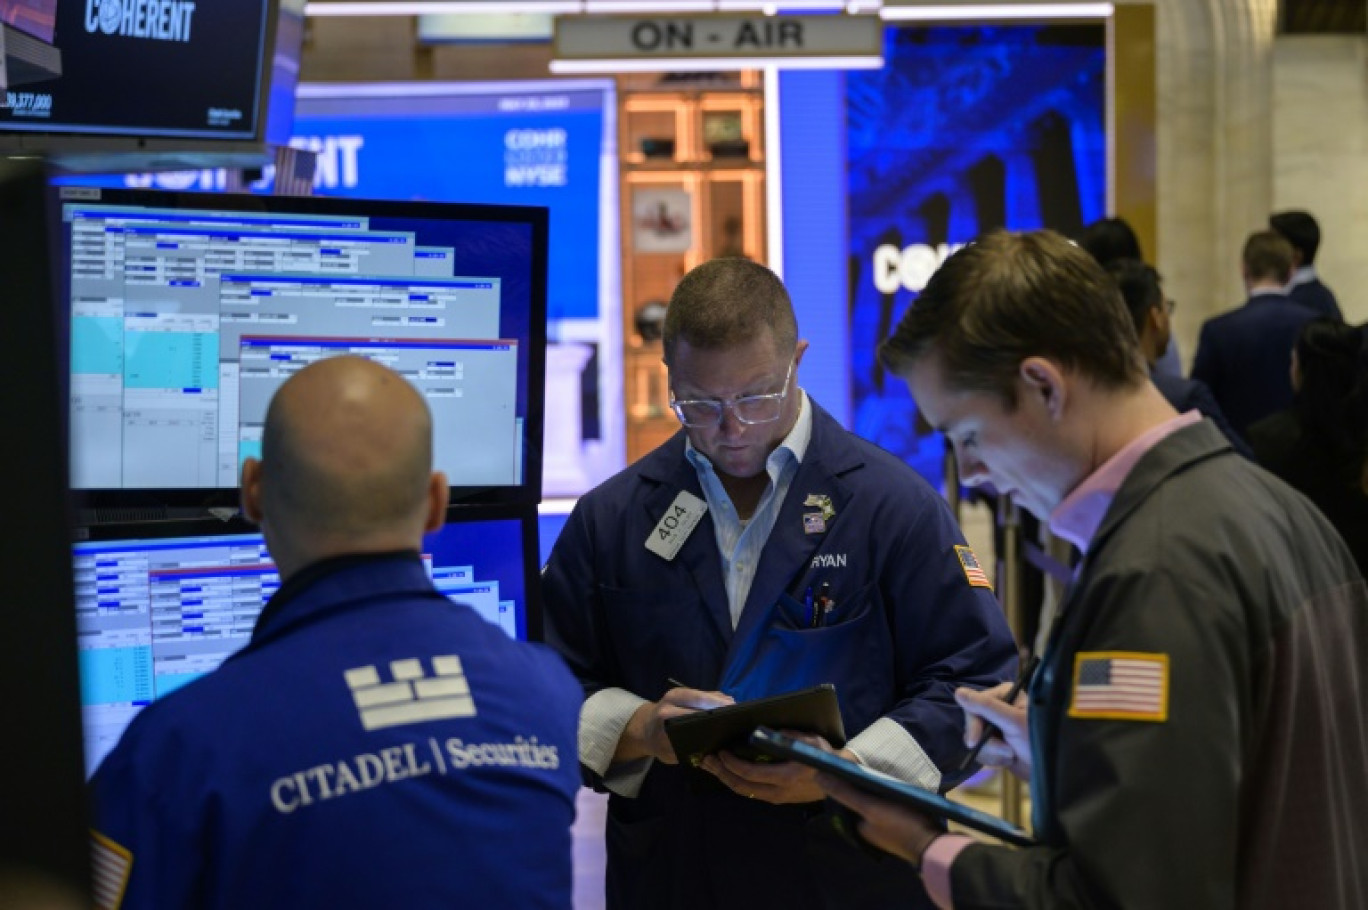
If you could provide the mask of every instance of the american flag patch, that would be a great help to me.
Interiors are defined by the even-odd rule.
[[[128,850],[97,832],[91,831],[93,905],[96,910],[117,910],[121,904],[131,870],[133,856]]]
[[[992,585],[977,559],[971,548],[967,546],[957,545],[954,549],[967,579],[970,585],[992,589]]]
[[[1076,655],[1073,688],[1068,715],[1075,718],[1098,718],[1162,722],[1167,719],[1169,680],[1169,658],[1167,654],[1124,652],[1084,652]]]

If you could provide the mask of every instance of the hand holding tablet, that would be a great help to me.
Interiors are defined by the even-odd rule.
[[[1032,846],[1037,842],[1026,832],[996,817],[953,801],[940,794],[920,788],[762,726],[750,736],[751,745],[759,751],[781,759],[802,762],[849,784],[862,792],[933,818],[953,821],[1017,846]]]

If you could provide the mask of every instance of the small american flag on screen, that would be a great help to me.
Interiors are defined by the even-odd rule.
[[[1069,716],[1079,718],[1100,718],[1157,721],[1166,721],[1169,683],[1169,663],[1167,654],[1123,652],[1084,652],[1076,655],[1074,681]]]
[[[970,547],[959,545],[954,548],[967,580],[971,586],[985,587],[991,590],[992,584],[983,570],[975,555]]]
[[[276,149],[273,194],[281,196],[308,196],[313,194],[317,157],[316,153],[308,150],[285,146],[281,146]]]

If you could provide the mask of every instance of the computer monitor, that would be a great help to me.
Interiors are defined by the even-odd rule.
[[[402,373],[425,396],[434,417],[434,466],[448,474],[455,504],[536,503],[540,497],[546,326],[547,211],[543,208],[298,197],[246,196],[64,186],[56,188],[62,227],[59,290],[71,313],[72,486],[97,516],[119,507],[190,509],[233,507],[242,459],[258,454],[268,400],[287,377],[312,361],[348,352],[373,359]]]
[[[92,773],[142,707],[215,669],[223,660],[247,644],[262,607],[281,584],[261,535],[235,523],[226,534],[222,522],[164,522],[138,525],[100,526],[88,529],[92,538],[73,544],[81,702],[87,776]],[[541,634],[541,609],[535,573],[538,564],[535,515],[526,510],[481,510],[481,517],[470,518],[455,509],[443,528],[425,537],[421,553],[436,587],[453,601],[468,606],[516,640],[538,639]]]

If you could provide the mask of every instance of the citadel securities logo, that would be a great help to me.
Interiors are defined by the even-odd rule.
[[[266,795],[277,812],[285,816],[317,804],[409,780],[433,776],[446,776],[487,767],[533,771],[555,771],[562,766],[558,746],[540,743],[536,735],[514,735],[511,741],[474,741],[461,737],[423,737],[317,764],[273,779]],[[383,682],[374,664],[345,670],[344,677],[365,730],[372,731],[435,720],[477,718],[475,703],[458,655],[440,655],[429,658],[434,675],[426,675],[421,658],[396,660],[389,663],[391,682]],[[478,736],[480,728],[472,723],[467,734]]]
[[[435,677],[426,677],[420,659],[395,660],[389,664],[393,682],[383,683],[374,665],[347,670],[345,676],[364,729],[368,731],[424,721],[476,716],[476,708],[458,655],[444,655],[431,657]]]
[[[150,40],[187,43],[191,40],[192,26],[196,3],[189,0],[86,0],[84,23],[87,32],[93,34],[98,32],[108,36],[123,36]]]

